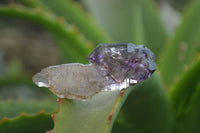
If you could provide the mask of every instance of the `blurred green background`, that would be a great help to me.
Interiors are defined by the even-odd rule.
[[[199,93],[200,87],[200,28],[200,0],[1,0],[0,3],[0,133],[26,132],[33,133],[44,132],[53,128],[54,126],[51,114],[59,112],[59,107],[57,103],[57,97],[45,88],[38,88],[33,84],[31,79],[33,75],[47,66],[73,62],[88,63],[86,57],[92,49],[100,43],[108,43],[131,42],[137,45],[144,44],[155,53],[158,66],[158,70],[152,78],[133,88],[124,98],[124,105],[121,104],[122,108],[114,124],[112,133],[199,133],[200,129],[199,125],[200,121],[200,97]]]

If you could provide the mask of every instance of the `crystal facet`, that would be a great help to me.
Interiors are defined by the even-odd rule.
[[[82,100],[90,98],[95,94],[101,91],[108,91],[121,90],[126,88],[130,86],[130,85],[134,85],[144,80],[149,78],[156,69],[156,65],[154,61],[155,59],[154,55],[149,49],[142,45],[137,46],[130,43],[122,43],[118,44],[101,44],[89,54],[88,59],[91,64],[84,65],[79,63],[65,64],[47,67],[40,72],[33,76],[33,82],[40,87],[47,87],[60,98],[66,98],[73,99]]]

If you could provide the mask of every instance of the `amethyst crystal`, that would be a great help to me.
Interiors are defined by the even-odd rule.
[[[130,43],[121,43],[119,44],[101,44],[89,54],[88,59],[91,64],[87,64],[85,65],[77,63],[67,64],[52,66],[45,68],[40,72],[33,76],[33,82],[40,87],[47,87],[56,95],[61,98],[67,98],[71,99],[82,100],[90,98],[97,93],[101,91],[120,90],[125,89],[131,85],[134,85],[150,77],[152,73],[156,70],[156,65],[154,61],[155,60],[154,55],[149,49],[142,45],[137,46]]]
[[[107,75],[111,77],[117,82],[122,82],[126,79],[136,80],[138,82],[148,79],[151,75],[156,69],[155,58],[153,53],[146,47],[142,45],[138,45],[138,46],[131,43],[121,43],[117,44],[101,44],[89,54],[88,59],[90,63],[94,64],[96,68],[104,74],[103,76]]]

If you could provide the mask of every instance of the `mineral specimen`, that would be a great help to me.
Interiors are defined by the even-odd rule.
[[[149,49],[142,45],[138,45],[138,46],[134,45],[131,43],[121,43],[117,44],[101,44],[89,54],[88,58],[89,62],[95,65],[96,69],[105,71],[103,76],[107,75],[106,74],[111,76],[116,82],[121,82],[125,80],[126,79],[130,79],[135,80],[138,82],[148,79],[151,75],[156,69],[155,59],[154,55]]]
[[[47,67],[40,72],[33,76],[33,81],[40,87],[47,87],[60,98],[64,98],[75,99],[73,98],[80,99],[86,99],[92,96],[96,93],[100,91],[106,86],[108,86],[111,82],[111,84],[115,82],[112,79],[108,80],[104,77],[100,75],[93,65],[90,64],[86,65],[81,64],[77,63],[73,63],[71,64],[65,64]]]
[[[40,87],[47,87],[60,98],[66,98],[73,99],[82,100],[90,98],[95,94],[101,91],[109,91],[126,89],[129,85],[134,85],[144,80],[148,79],[151,75],[156,69],[156,65],[154,61],[155,59],[154,55],[149,49],[142,45],[137,46],[130,43],[122,43],[118,44],[101,44],[89,54],[88,59],[91,64],[84,65],[79,63],[65,64],[55,66],[51,66],[44,69],[40,72],[33,76],[33,82],[37,84]]]

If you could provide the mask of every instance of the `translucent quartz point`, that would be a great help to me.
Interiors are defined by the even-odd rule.
[[[39,86],[40,87],[46,87],[50,88],[51,91],[59,97],[61,98],[78,99],[86,99],[90,98],[95,94],[100,91],[104,89],[107,90],[120,90],[129,86],[129,84],[127,81],[123,83],[117,83],[112,79],[108,77],[104,77],[100,75],[100,74],[93,65],[89,64],[88,65],[84,65],[76,63],[72,63],[74,64],[65,64],[47,67],[40,72],[33,76],[33,82]]]
[[[127,79],[129,79],[137,82],[138,83],[149,78],[151,75],[156,69],[155,58],[153,53],[146,47],[142,45],[135,45],[131,43],[121,43],[117,44],[101,44],[91,52],[87,58],[88,58],[89,62],[95,65],[96,69],[100,71],[105,71],[101,73],[104,75],[108,75],[113,78],[116,82],[122,82]]]
[[[55,94],[60,98],[64,98],[82,100],[90,98],[95,94],[101,91],[107,91],[120,90],[125,89],[131,85],[134,85],[150,77],[152,73],[156,70],[156,65],[154,61],[155,59],[154,55],[149,49],[142,45],[137,46],[130,43],[121,43],[119,44],[101,44],[89,54],[88,59],[91,64],[84,65],[79,63],[65,64],[60,65],[52,66],[45,68],[40,72],[33,76],[33,82],[40,87],[47,87]]]

